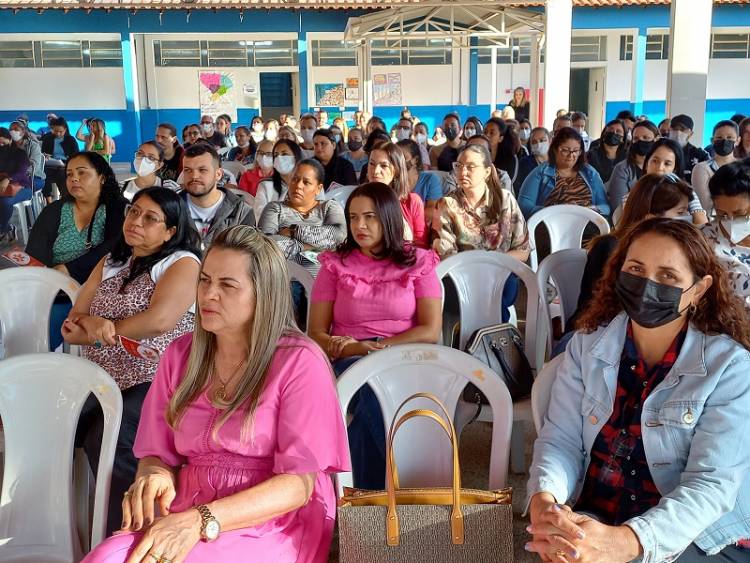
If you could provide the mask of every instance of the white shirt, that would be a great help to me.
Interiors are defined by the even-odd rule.
[[[732,243],[726,236],[720,227],[718,221],[714,221],[702,227],[702,231],[712,246],[719,260],[724,266],[728,274],[730,284],[737,296],[741,298],[746,307],[750,312],[750,248]]]
[[[691,175],[691,183],[694,191],[699,198],[704,209],[710,214],[713,208],[713,204],[708,184],[714,173],[718,170],[719,166],[714,159],[696,164]]]
[[[209,207],[201,207],[195,204],[189,196],[188,199],[188,208],[190,215],[202,240],[208,232],[212,221],[224,198],[224,193],[220,191],[220,198],[215,204]]]
[[[165,187],[177,192],[181,191],[180,185],[174,181],[169,179],[165,180],[157,176],[156,177],[151,187]],[[145,188],[139,188],[135,182],[135,178],[126,183],[123,192],[123,196],[131,202],[135,194]]]
[[[282,191],[279,195],[273,185],[273,179],[266,179],[259,183],[253,206],[256,221],[259,221],[262,214],[263,210],[267,204],[273,201],[282,201],[286,198],[288,189],[286,184],[282,180]]]

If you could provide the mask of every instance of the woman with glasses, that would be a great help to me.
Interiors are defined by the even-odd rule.
[[[750,559],[736,544],[750,535],[750,448],[746,447],[748,430],[747,406],[750,402],[750,320],[740,300],[731,291],[726,273],[703,234],[689,222],[653,217],[637,224],[621,238],[589,307],[579,319],[576,332],[557,367],[541,430],[535,444],[528,485],[531,541],[525,547],[547,562],[596,561],[617,562],[638,561],[690,563],[741,563]]]
[[[703,226],[703,232],[720,260],[728,271],[729,281],[736,294],[744,301],[746,308],[750,309],[750,162],[744,160],[727,164],[719,168],[708,183],[715,214],[710,224]]]
[[[544,207],[561,204],[571,204],[590,208],[605,216],[609,216],[610,209],[602,180],[598,172],[586,162],[583,139],[577,131],[570,127],[563,127],[553,138],[549,148],[547,163],[541,164],[531,172],[521,186],[518,201],[524,215],[527,219]]]
[[[125,184],[122,195],[130,201],[136,193],[143,189],[150,187],[165,187],[175,191],[180,191],[181,187],[173,180],[163,180],[158,174],[164,165],[164,149],[155,141],[147,141],[139,146],[138,150],[134,153],[133,167],[137,175],[136,177]]]
[[[120,238],[107,256],[100,260],[83,286],[62,330],[66,342],[82,346],[83,356],[99,365],[109,373],[121,389],[123,398],[123,414],[113,469],[108,521],[108,533],[121,527],[121,497],[135,478],[137,461],[132,452],[142,404],[156,371],[160,355],[173,340],[193,329],[195,292],[200,265],[198,235],[191,226],[185,203],[179,195],[167,188],[153,187],[138,191],[126,210]],[[86,402],[79,422],[78,442],[84,446],[96,474],[103,427],[103,416],[96,399]],[[133,351],[120,337],[135,341]]]

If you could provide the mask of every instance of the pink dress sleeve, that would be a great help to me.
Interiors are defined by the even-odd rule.
[[[405,218],[409,224],[413,233],[414,243],[418,248],[427,248],[428,244],[427,239],[428,235],[425,218],[424,205],[418,194],[413,192],[408,195],[406,200],[402,201],[402,208]]]
[[[334,253],[330,252],[323,252],[318,257],[321,267],[315,280],[312,292],[311,299],[312,303],[335,301],[337,296],[337,278],[335,266],[338,260],[338,256]]]
[[[437,275],[436,268],[440,260],[434,250],[429,250],[417,249],[417,262],[413,268],[416,268],[419,274],[414,280],[415,297],[418,299],[423,298],[442,298],[442,285]]]
[[[348,440],[335,388],[333,372],[322,351],[307,338],[294,340],[290,353],[283,355],[283,364],[278,366],[284,373],[279,389],[276,451],[274,455],[274,473],[300,474],[318,472],[334,473],[350,470]]]
[[[165,417],[168,404],[184,372],[192,340],[192,332],[179,338],[171,343],[162,356],[155,376],[144,401],[133,451],[136,457],[140,459],[149,456],[158,457],[161,461],[170,466],[175,467],[182,465],[186,461],[184,457],[178,453],[175,446],[174,431],[167,423]]]

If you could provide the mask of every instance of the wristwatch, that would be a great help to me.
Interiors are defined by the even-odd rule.
[[[221,527],[219,522],[212,514],[206,505],[199,505],[195,507],[201,517],[202,521],[200,533],[202,541],[209,542],[217,539],[221,531]]]

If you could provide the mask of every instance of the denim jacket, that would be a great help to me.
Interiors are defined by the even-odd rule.
[[[727,336],[705,334],[690,326],[677,360],[668,374],[643,403],[641,426],[643,444],[654,482],[662,496],[658,505],[625,523],[637,534],[643,550],[642,562],[646,563],[673,562],[692,541],[710,555],[750,535],[750,371],[750,353]],[[535,443],[528,487],[528,498],[541,491],[549,492],[560,502],[575,503],[581,490],[588,466],[593,442],[612,413],[620,359],[626,336],[628,317],[623,312],[608,325],[590,334],[577,332],[571,340],[557,371],[544,424]]]
[[[518,202],[526,219],[530,218],[533,214],[544,207],[544,203],[556,185],[556,178],[557,172],[555,167],[548,163],[544,163],[534,168],[524,181],[519,192]],[[592,206],[596,211],[605,216],[610,216],[610,208],[602,179],[597,171],[591,166],[586,164],[579,170],[579,174],[591,191],[592,197]]]

